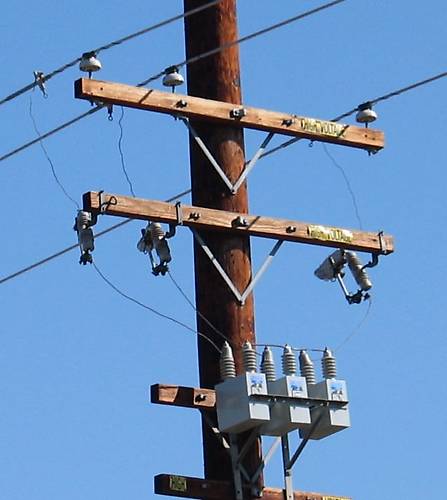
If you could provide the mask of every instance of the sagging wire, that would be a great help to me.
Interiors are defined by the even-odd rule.
[[[118,141],[118,148],[120,156],[122,170],[127,182],[129,186],[130,191],[133,197],[136,197],[133,186],[127,171],[124,155],[122,147],[123,133],[123,128],[122,123],[124,116],[124,107],[121,106],[121,112],[120,117],[118,121],[118,125],[120,130],[120,133]]]
[[[28,272],[49,262],[71,251],[79,248],[79,244],[76,243],[51,255],[15,272],[0,279],[0,285]],[[95,239],[96,239],[125,225],[135,220],[133,219],[127,219],[105,229],[95,234]],[[169,202],[174,201],[190,193],[192,189],[188,189],[164,201]]]
[[[224,334],[211,323],[195,306],[186,293],[175,279],[170,270],[168,270],[167,273],[171,280],[174,285],[190,306],[205,323],[218,335],[224,340],[228,342],[231,346],[232,343],[226,335]]]
[[[37,138],[32,140],[13,150],[7,153],[0,157],[0,162],[1,162],[27,149],[33,145],[40,142],[45,139],[61,131],[86,117],[91,115],[97,112],[105,106],[102,105],[96,105],[96,106],[72,119],[41,135]]]
[[[368,300],[368,306],[364,316],[358,324],[350,334],[334,349],[334,352],[339,352],[339,350],[343,347],[357,334],[358,334],[364,324],[368,318],[371,310],[372,304],[372,299],[370,295],[367,300]]]
[[[295,21],[302,19],[323,10],[347,0],[337,0],[321,6],[280,22],[258,31],[245,36],[234,41],[185,60],[174,66],[181,67],[193,63],[251,39]],[[104,107],[104,105],[97,105],[87,112],[82,114],[46,133],[42,135],[42,138],[46,138],[62,130],[88,116],[95,113]],[[0,157],[1,162],[19,153],[35,144],[39,140],[33,140],[7,153]],[[137,87],[141,87],[160,78],[165,74],[165,70],[160,72],[137,84]],[[26,89],[27,91],[37,84],[34,83]],[[266,156],[270,152],[266,152],[259,157]],[[80,59],[79,57],[72,65],[76,64]],[[290,145],[297,141],[296,140],[290,142]],[[2,101],[0,101],[1,106]]]
[[[138,31],[130,34],[97,48],[92,51],[97,54],[101,52],[124,43],[149,32],[158,29],[178,20],[188,17],[220,3],[223,0],[214,0],[208,3],[172,17]],[[4,98],[0,100],[0,106],[5,103],[14,99],[26,92],[33,89],[40,84],[42,85],[48,80],[74,66],[81,61],[82,56],[67,63],[45,75],[43,72],[34,72],[40,75],[38,80],[35,76],[35,81],[27,85],[22,88],[17,90]]]
[[[69,194],[60,180],[58,176],[53,162],[44,144],[33,113],[33,104],[32,95],[30,95],[29,104],[29,115],[33,125],[34,130],[38,137],[38,141],[43,152],[50,166],[52,175],[56,183],[66,198],[72,203],[73,203],[78,210],[80,209],[79,203]]]
[[[359,207],[357,201],[356,196],[349,179],[343,167],[338,163],[334,157],[330,152],[325,143],[322,143],[323,149],[324,151],[335,167],[339,170],[342,175],[349,193],[351,197],[352,202],[355,212],[357,220],[359,225],[359,229],[363,229],[362,221],[360,216]]]
[[[184,60],[174,65],[175,67],[180,68],[204,59],[208,57],[252,39],[270,32],[292,23],[298,21],[315,14],[341,3],[345,2],[347,0],[335,0],[320,6],[284,20],[252,33],[205,52]],[[144,86],[156,80],[164,75],[165,71],[163,71],[153,76],[148,78],[139,84],[137,86]]]
[[[102,280],[111,288],[118,294],[124,298],[162,318],[172,322],[178,325],[199,336],[208,342],[216,349],[218,353],[221,353],[221,350],[214,341],[204,334],[184,323],[178,320],[173,317],[163,313],[143,303],[127,294],[120,289],[109,280],[102,272],[94,261],[92,264],[95,270]]]

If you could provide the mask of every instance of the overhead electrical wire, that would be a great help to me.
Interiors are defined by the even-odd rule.
[[[172,282],[177,289],[191,307],[204,322],[218,335],[224,340],[228,342],[231,346],[232,343],[226,335],[225,335],[210,322],[195,306],[193,302],[175,279],[172,274],[173,273],[168,269],[168,274]]]
[[[128,300],[162,318],[170,321],[194,333],[203,338],[208,342],[221,354],[221,350],[215,342],[206,335],[183,322],[178,320],[173,317],[163,313],[143,303],[131,296],[127,294],[120,289],[109,280],[102,272],[98,267],[97,264],[93,263],[93,267],[102,280],[118,294],[124,298]]]
[[[213,0],[206,4],[177,15],[130,34],[99,47],[93,50],[96,54],[110,49],[150,32],[165,26],[175,21],[183,19],[214,6],[221,2],[223,0]],[[42,76],[40,80],[41,82],[45,82],[57,75],[76,65],[81,60],[81,56]],[[0,106],[3,104],[16,98],[28,91],[34,89],[38,84],[37,80],[17,90],[0,100]]]
[[[62,130],[88,116],[102,109],[103,106],[97,106],[90,110],[44,134],[38,138],[0,157],[0,162],[16,154],[30,146]],[[447,72],[443,72],[428,78],[393,91],[371,100],[368,102],[377,103],[395,97],[412,90],[428,84],[447,76]],[[34,269],[78,247],[77,244],[66,248],[28,266],[0,279],[0,285],[10,280]],[[260,158],[266,157],[290,146],[302,139],[300,138],[294,138],[266,151],[260,155]],[[114,225],[96,235],[97,238],[112,231],[131,221],[133,219],[129,219]],[[336,122],[356,112],[358,108],[356,107],[347,112],[335,117],[332,121]],[[183,193],[189,193],[189,190]]]
[[[21,269],[0,279],[0,285],[5,283],[36,268],[41,266],[79,247],[79,244],[73,244],[47,257]],[[96,239],[117,229],[133,221],[135,219],[127,219],[125,220],[113,225],[106,229],[95,234],[95,239]],[[164,201],[171,202],[176,200],[190,193],[192,189],[188,189]]]
[[[75,205],[75,207],[79,210],[80,207],[78,202],[69,194],[60,180],[58,176],[53,162],[41,138],[40,132],[37,125],[34,115],[33,110],[33,106],[32,95],[30,95],[29,104],[29,115],[31,119],[34,129],[39,139],[40,146],[50,166],[52,175],[56,183],[59,187],[61,191],[68,200]]]
[[[363,229],[362,221],[360,216],[360,212],[356,196],[348,176],[347,175],[344,168],[341,166],[330,152],[325,143],[322,143],[323,149],[325,153],[331,161],[334,166],[338,169],[343,177],[345,183],[351,198],[354,209],[359,226],[359,229]]]
[[[126,165],[123,151],[122,147],[123,135],[123,128],[122,123],[124,116],[124,107],[121,106],[121,114],[118,123],[120,133],[118,141],[118,148],[120,156],[121,166],[124,175],[129,186],[130,191],[133,197],[136,197],[134,189],[133,184],[129,176]]]
[[[269,32],[312,15],[346,1],[347,0],[336,0],[323,5],[262,29],[240,38],[234,41],[197,55],[176,64],[177,67],[182,67],[188,65],[225,50],[231,47]],[[40,137],[44,139],[62,130],[84,118],[95,113],[104,107],[103,105],[97,105],[90,110],[49,131]],[[39,139],[30,141],[0,157],[0,162],[5,160],[39,142]],[[137,84],[137,87],[142,87],[153,81],[157,80],[165,74],[165,69]]]
[[[282,27],[320,12],[341,3],[345,2],[347,0],[335,0],[325,4],[274,24],[228,43],[197,55],[175,64],[175,66],[179,68],[196,62],[221,52],[234,46],[255,38]],[[138,86],[143,86],[159,78],[164,75],[164,71],[163,71],[139,83]]]

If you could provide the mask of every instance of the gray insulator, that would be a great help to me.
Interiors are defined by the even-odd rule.
[[[165,234],[165,233],[160,223],[154,222],[152,222],[149,227],[149,230],[153,241],[155,242],[164,238]]]
[[[235,363],[233,355],[232,350],[228,342],[225,341],[223,345],[222,350],[220,357],[220,367],[221,379],[224,380],[236,377]]]
[[[247,372],[257,372],[257,365],[256,352],[249,341],[246,341],[243,346],[242,350],[244,370]]]
[[[266,346],[263,351],[261,363],[261,372],[265,374],[267,381],[271,382],[276,380],[275,366],[274,361],[273,354],[270,348]]]
[[[330,350],[326,348],[323,354],[322,360],[322,364],[323,378],[327,379],[336,378],[337,376],[336,361],[334,356]]]
[[[314,365],[308,354],[305,350],[301,350],[299,357],[300,369],[301,376],[305,377],[307,384],[316,384],[316,378]]]
[[[285,345],[282,356],[282,366],[284,375],[295,375],[297,372],[297,367],[295,355],[292,349],[289,345]]]
[[[86,211],[80,210],[79,209],[76,219],[76,226],[78,231],[79,231],[86,228],[90,226],[92,221],[91,217],[91,213]]]
[[[346,254],[347,262],[353,276],[359,287],[363,291],[367,291],[372,288],[372,284],[365,270],[363,269],[363,265],[356,253],[349,250]]]
[[[327,258],[323,262],[314,272],[315,276],[322,280],[329,281],[334,280],[337,274],[341,273],[344,266],[346,262],[345,254],[344,250],[339,249],[334,252]]]

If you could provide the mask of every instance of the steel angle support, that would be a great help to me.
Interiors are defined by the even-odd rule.
[[[264,140],[254,155],[249,161],[245,163],[245,167],[237,181],[233,184],[223,170],[195,129],[187,118],[181,117],[180,119],[185,125],[202,151],[227,187],[232,194],[236,194],[238,190],[263,154],[267,146],[275,135],[273,132],[270,132]]]
[[[247,298],[253,290],[259,280],[265,272],[283,243],[283,240],[278,240],[253,278],[243,293],[240,292],[234,284],[231,279],[222,267],[212,252],[198,232],[190,227],[195,239],[213,264],[229,288],[241,305],[244,305]]]

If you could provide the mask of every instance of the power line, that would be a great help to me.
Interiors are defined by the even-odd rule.
[[[162,318],[172,322],[194,333],[208,341],[220,354],[221,350],[206,334],[204,334],[184,323],[178,320],[173,317],[163,313],[143,303],[131,296],[127,294],[120,289],[109,280],[101,271],[95,263],[93,263],[93,267],[102,280],[118,294],[124,298],[128,300]]]
[[[168,274],[172,282],[177,289],[191,307],[204,322],[217,334],[224,340],[231,344],[231,342],[227,336],[225,335],[212,324],[195,306],[186,293],[175,279],[170,271],[168,269]]]
[[[13,150],[0,157],[0,162],[1,162],[23,151],[33,145],[40,142],[45,139],[59,132],[81,120],[86,117],[91,115],[95,113],[104,107],[103,105],[97,105],[85,113],[83,113],[68,121],[49,131]]]
[[[128,174],[125,161],[122,147],[123,133],[123,128],[122,123],[124,116],[124,107],[121,106],[121,114],[118,122],[120,133],[118,141],[118,148],[120,156],[121,165],[123,173],[129,186],[130,191],[133,197],[136,196],[134,191],[133,184]]]
[[[42,150],[50,166],[53,177],[56,183],[59,187],[62,192],[67,199],[74,204],[77,209],[80,208],[78,203],[67,191],[57,175],[55,167],[53,162],[44,144],[34,116],[32,107],[33,107],[32,95],[30,95],[29,104],[29,114],[35,131],[39,139],[39,143]]]
[[[74,244],[51,255],[30,265],[0,279],[0,285],[45,264],[77,248],[79,248],[79,244]],[[95,239],[96,239],[125,225],[131,222],[134,219],[127,219],[125,220],[113,225],[106,229],[95,234]],[[192,189],[188,189],[164,201],[171,202],[176,200],[190,193]]]
[[[359,225],[359,229],[363,229],[362,220],[361,220],[359,208],[356,196],[349,179],[346,173],[344,168],[338,163],[327,147],[326,144],[322,143],[324,151],[335,167],[339,170],[342,175],[350,195],[355,212],[357,220]]]
[[[195,56],[175,65],[181,67],[193,63],[234,46],[281,27],[314,14],[343,2],[347,0],[337,0],[308,11],[252,33],[232,42]],[[103,105],[97,105],[87,112],[80,115],[48,132],[41,136],[42,139],[49,137],[86,117],[98,111],[104,107]],[[35,144],[39,139],[31,141],[0,157],[0,162],[9,158]],[[158,79],[166,73],[163,70],[136,85],[142,87],[149,83]],[[269,153],[264,153],[264,156]]]
[[[206,4],[190,10],[185,13],[180,14],[125,36],[93,50],[97,55],[100,51],[101,52],[117,46],[152,31],[165,26],[173,22],[190,16],[220,3],[223,0],[214,0]],[[57,75],[76,65],[82,59],[79,57],[66,63],[60,67],[41,77],[39,81],[41,82],[45,82]],[[17,90],[4,98],[0,102],[0,106],[3,104],[16,98],[28,91],[34,89],[38,84],[37,79],[35,81]]]
[[[307,17],[346,1],[347,0],[336,0],[323,5],[274,24],[228,43],[192,57],[174,65],[180,68],[186,65],[192,64],[203,59],[239,44],[252,39]],[[165,73],[163,71],[139,83],[138,86],[143,86],[161,77]]]
[[[359,323],[354,329],[334,350],[334,352],[337,352],[349,342],[360,330],[363,325],[366,321],[369,316],[372,305],[372,302],[371,295],[368,300],[368,307],[366,311],[364,316]]]

